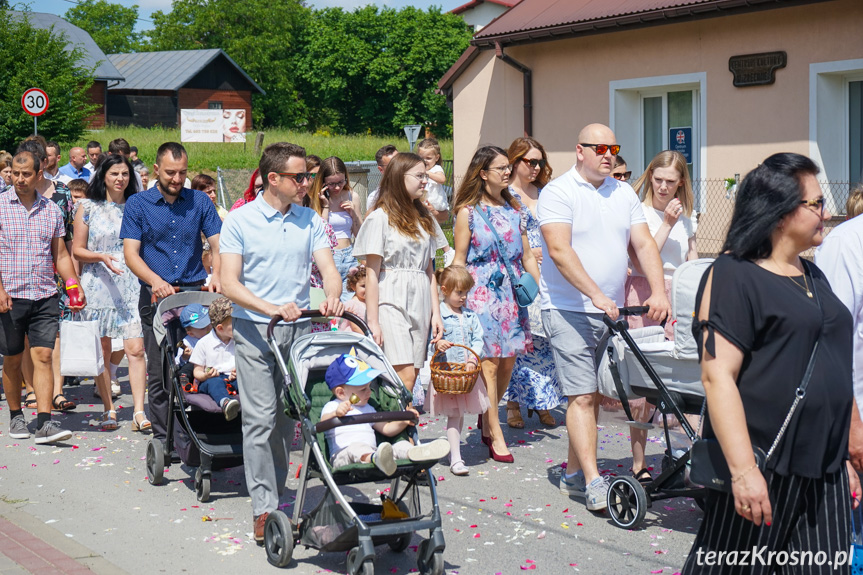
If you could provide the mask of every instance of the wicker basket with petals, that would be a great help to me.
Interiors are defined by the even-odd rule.
[[[477,358],[477,365],[473,368],[469,368],[467,363],[449,362],[436,362],[438,356],[445,353],[445,351],[439,351],[435,353],[430,364],[431,374],[431,381],[437,393],[455,395],[466,394],[471,392],[476,382],[480,372],[480,358],[470,347],[454,343],[452,347],[460,347],[467,350]]]

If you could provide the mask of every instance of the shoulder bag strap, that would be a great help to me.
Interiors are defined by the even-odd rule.
[[[782,438],[799,403],[805,396],[806,392],[814,367],[815,361],[820,339],[820,328],[819,333],[810,356],[803,378],[795,393],[795,398],[783,423],[777,435],[766,456],[766,460],[769,460]],[[810,275],[812,282],[812,291],[820,310],[821,308],[821,302],[817,290],[814,277]],[[805,260],[803,260],[804,270],[804,275],[809,271],[809,267]]]
[[[514,271],[511,266],[506,255],[506,252],[503,248],[502,242],[495,228],[486,215],[484,206],[479,202],[475,208],[475,209],[490,229],[496,240],[496,246],[510,278],[513,289],[519,282],[519,277],[515,275]]]

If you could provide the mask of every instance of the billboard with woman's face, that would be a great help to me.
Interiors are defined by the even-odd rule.
[[[247,109],[182,109],[181,114],[181,142],[246,142],[246,125]]]

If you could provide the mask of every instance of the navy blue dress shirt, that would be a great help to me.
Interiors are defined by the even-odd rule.
[[[208,238],[220,233],[221,221],[213,203],[206,194],[201,191],[184,188],[173,203],[166,202],[156,186],[148,190],[134,194],[126,201],[120,234],[120,238],[141,241],[140,256],[150,269],[169,284],[193,284],[205,280],[208,275],[202,264],[202,249],[201,232]]]

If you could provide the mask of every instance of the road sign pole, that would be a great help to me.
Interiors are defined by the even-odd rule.
[[[38,117],[36,116],[34,116],[34,135],[38,135]]]

